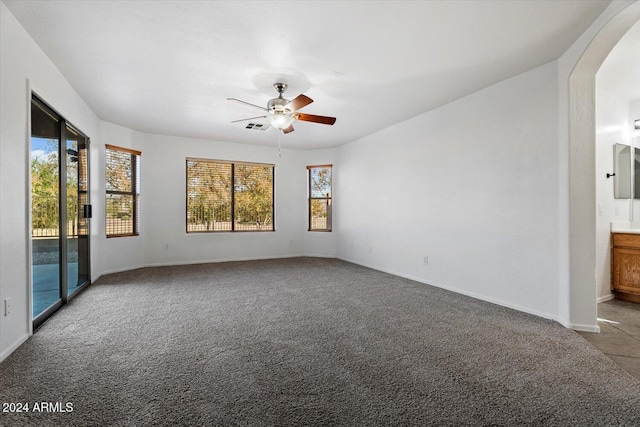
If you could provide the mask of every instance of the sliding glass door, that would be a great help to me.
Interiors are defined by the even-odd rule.
[[[60,234],[60,163],[59,159],[60,145],[60,119],[47,108],[34,101],[31,107],[31,184],[32,216],[32,295],[33,317],[36,318],[48,310],[52,311],[61,306],[61,284],[60,251],[61,245]]]
[[[31,105],[31,159],[32,273],[32,301],[34,328],[38,326],[89,282],[89,230],[90,206],[88,202],[88,138],[75,129],[38,98],[33,97]]]
[[[89,246],[88,213],[84,211],[88,205],[87,196],[87,138],[67,126],[66,131],[66,176],[67,224],[66,236],[67,296],[73,295],[80,287],[89,282]]]

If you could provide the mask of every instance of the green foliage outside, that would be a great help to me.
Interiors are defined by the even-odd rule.
[[[239,164],[235,165],[235,180],[232,174],[232,165],[228,163],[189,160],[187,164],[187,231],[231,231],[232,220],[236,222],[235,230],[255,230],[272,229],[273,213],[273,168],[269,166]],[[232,204],[234,208],[232,213]]]
[[[133,193],[134,175],[139,167],[138,162],[138,156],[122,151],[106,149],[105,176],[107,194],[106,201],[106,212],[107,220],[111,225],[107,230],[117,234],[133,232],[134,197]],[[111,224],[112,220],[121,221],[126,221],[126,224],[121,223]],[[130,194],[114,194],[109,192],[122,192]]]
[[[31,159],[32,207],[32,225],[33,229],[57,229],[59,225],[59,220],[58,197],[59,192],[58,185],[59,178],[58,169],[58,157],[55,152],[44,158],[35,157]]]
[[[328,167],[314,167],[309,170],[309,180],[310,204],[309,202],[310,217],[309,230],[331,230],[331,203],[332,169],[329,165]]]
[[[31,162],[32,220],[32,229],[37,230],[57,230],[59,226],[59,207],[58,203],[59,189],[59,178],[58,153],[53,152],[45,157],[32,157]],[[67,169],[67,180],[66,184],[67,200],[67,215],[70,221],[74,221],[77,217],[78,210],[78,184],[77,163],[72,163]],[[48,234],[58,235],[56,231]]]
[[[311,206],[311,216],[314,218],[326,218],[328,213],[329,205],[328,199],[331,199],[331,188],[332,182],[331,173],[332,169],[329,167],[324,167],[322,168],[313,168],[310,172],[310,184]]]
[[[271,167],[248,165],[238,165],[235,169],[235,219],[238,224],[255,224],[259,229],[272,224],[273,204],[273,176]]]

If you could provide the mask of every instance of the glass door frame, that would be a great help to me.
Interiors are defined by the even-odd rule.
[[[91,210],[89,202],[89,151],[90,142],[89,138],[75,127],[63,119],[65,128],[61,135],[64,139],[65,169],[65,180],[68,178],[69,164],[66,160],[69,155],[74,156],[69,151],[68,142],[72,140],[69,137],[69,130],[76,135],[78,144],[77,150],[75,154],[77,166],[77,177],[75,182],[77,194],[74,202],[77,206],[76,219],[78,220],[76,230],[77,245],[76,252],[78,268],[76,274],[77,280],[73,291],[69,292],[69,259],[67,258],[63,266],[67,279],[64,283],[61,290],[62,294],[67,296],[67,301],[73,297],[90,283],[90,228]],[[86,279],[82,283],[78,284],[79,276],[81,272],[81,265],[80,238],[84,236],[87,239],[86,244]],[[69,220],[69,211],[65,208],[64,237],[64,244],[65,256],[69,255],[69,238],[72,237],[68,232]],[[80,181],[82,173],[81,162],[82,158],[80,144],[82,138],[84,145],[85,166],[84,175],[86,182],[84,191],[82,190]],[[68,202],[69,194],[66,194],[67,188],[65,184],[65,202]],[[86,235],[80,234],[80,229],[85,229]],[[85,195],[84,202],[82,197],[83,191]],[[83,227],[82,223],[83,219],[85,223]]]
[[[29,102],[29,112],[33,103],[47,113],[58,120],[59,131],[58,156],[58,166],[59,240],[59,286],[60,298],[53,304],[35,317],[33,312],[34,300],[33,255],[30,258],[30,309],[33,332],[38,328],[59,309],[66,304],[80,292],[91,284],[90,231],[91,208],[89,196],[90,192],[90,138],[83,132],[71,124],[61,115],[40,97],[35,92],[31,92]],[[86,220],[87,240],[86,248],[87,254],[87,280],[79,286],[69,295],[68,290],[68,240],[67,183],[67,128],[85,140],[86,148],[86,192],[87,196],[86,205],[88,209],[79,206],[78,215],[83,215]],[[33,252],[33,225],[30,220],[29,229],[29,244],[31,255]],[[31,147],[33,135],[32,125],[30,125],[29,134],[29,165],[31,161]],[[30,219],[33,211],[32,189],[29,185],[29,197]],[[29,168],[29,182],[31,182],[31,168]]]

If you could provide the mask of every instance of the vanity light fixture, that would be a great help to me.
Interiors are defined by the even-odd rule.
[[[640,119],[634,121],[634,126],[636,130],[640,130]]]

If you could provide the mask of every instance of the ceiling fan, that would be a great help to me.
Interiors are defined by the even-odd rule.
[[[279,94],[279,96],[268,101],[266,108],[234,98],[228,98],[226,99],[258,108],[265,111],[265,115],[243,119],[232,121],[232,123],[262,118],[266,119],[273,127],[281,130],[285,134],[294,131],[293,125],[293,121],[298,120],[331,125],[335,124],[336,118],[331,117],[299,113],[298,110],[312,103],[312,99],[302,94],[290,101],[282,97],[288,86],[286,83],[275,83],[274,87]]]

